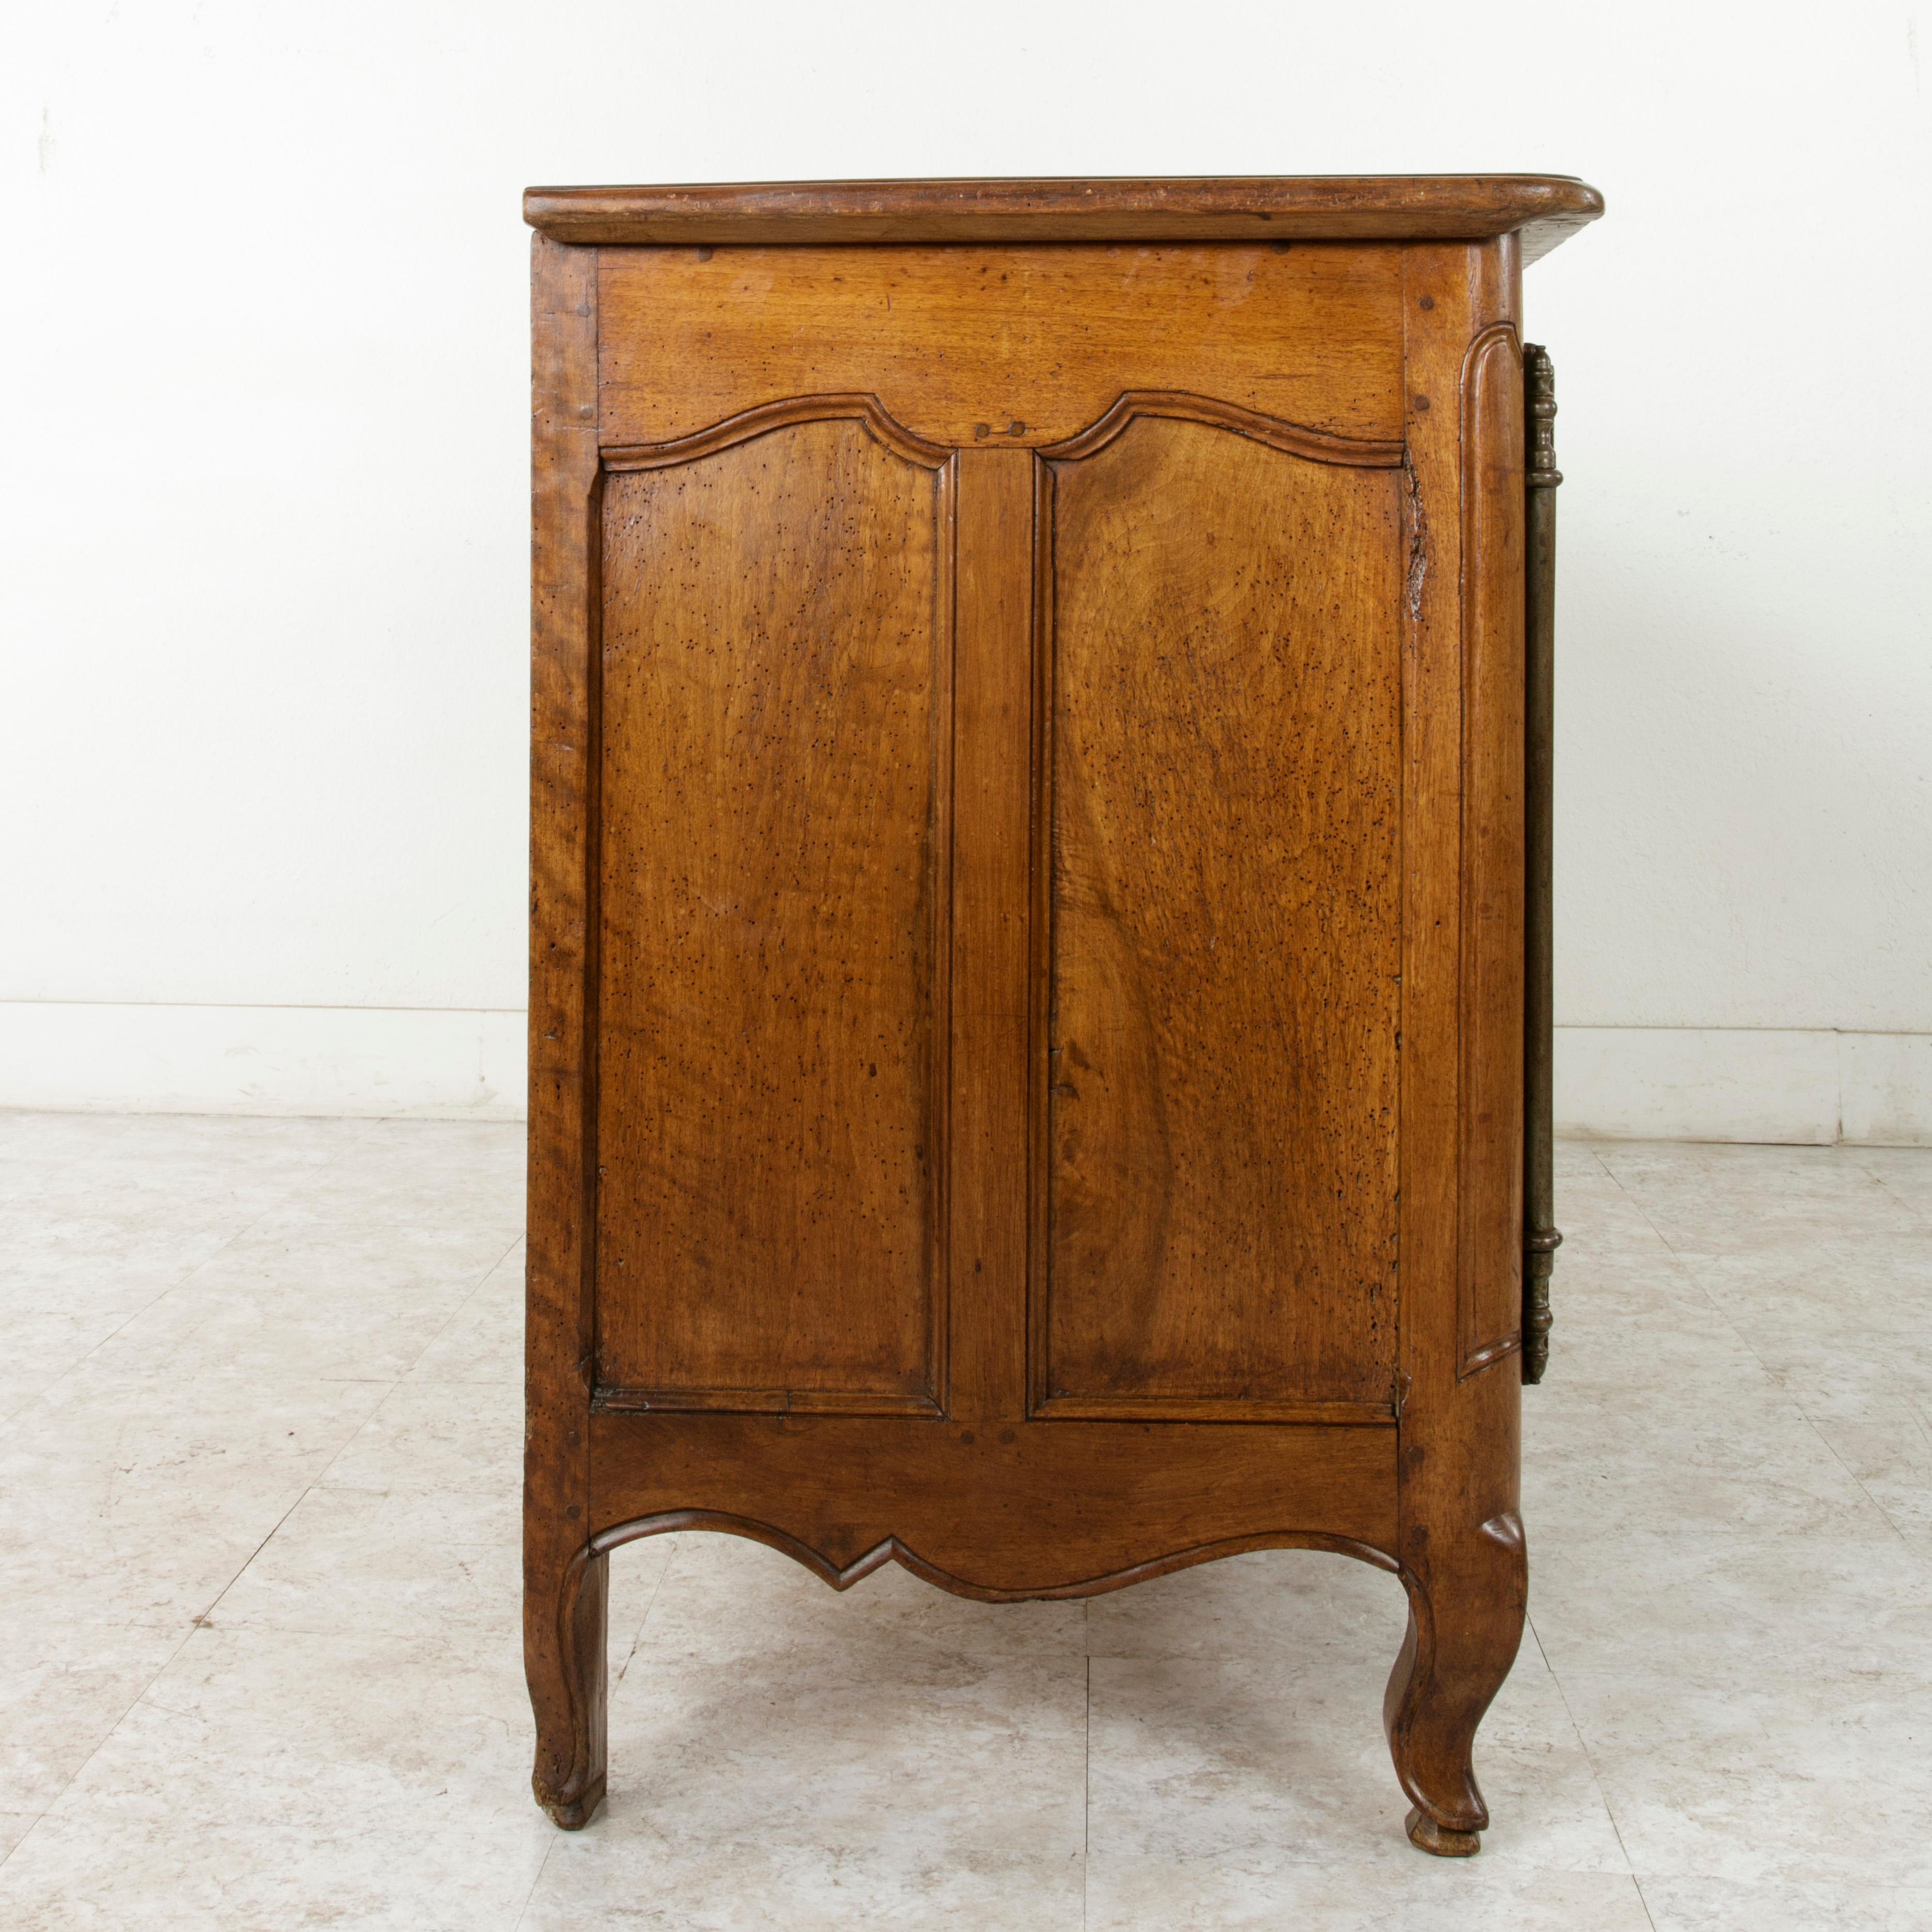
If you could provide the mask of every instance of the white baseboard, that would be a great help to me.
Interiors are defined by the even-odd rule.
[[[58,1109],[274,1115],[397,1116],[508,1120],[524,1118],[526,1108],[524,1014],[519,1010],[0,1003],[0,1106]]]
[[[1558,1028],[1556,1043],[1555,1100],[1558,1132],[1567,1136],[1801,1144],[1932,1144],[1932,1034],[1860,1033],[1819,1030]]]
[[[0,1003],[0,1106],[106,1111],[521,1119],[525,1108],[524,1016],[521,1011]],[[1823,1030],[1562,1027],[1556,1040],[1556,1116],[1560,1133],[1616,1138],[1932,1145],[1932,1034],[1858,1034]]]

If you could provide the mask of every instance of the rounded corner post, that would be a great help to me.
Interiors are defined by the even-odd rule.
[[[1384,1726],[1399,1780],[1414,1808],[1407,1828],[1412,1843],[1438,1856],[1469,1856],[1489,1818],[1472,1763],[1476,1729],[1516,1658],[1526,1618],[1527,1566],[1520,1505],[1522,939],[1521,773],[1508,706],[1521,704],[1520,386],[1515,334],[1516,249],[1494,243],[1412,244],[1405,250],[1405,350],[1415,530],[1426,549],[1407,657],[1408,878],[1403,980],[1402,1369],[1411,1379],[1397,1430],[1397,1556],[1410,1601],[1410,1622],[1384,1699]]]

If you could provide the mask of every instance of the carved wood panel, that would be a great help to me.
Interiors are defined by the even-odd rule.
[[[637,452],[604,484],[598,1012],[597,1379],[605,1407],[934,1413],[943,1398],[951,676],[951,465],[882,440],[864,414],[832,398],[822,413],[687,457]]]
[[[1520,268],[1544,219],[1586,220],[1601,200],[1575,182],[1466,180],[865,184],[599,190],[535,199],[581,248],[539,236],[533,260],[533,669],[530,1210],[524,1615],[539,1799],[560,1826],[584,1826],[604,1794],[608,1562],[632,1537],[707,1528],[760,1538],[842,1588],[886,1560],[978,1598],[1082,1595],[1233,1551],[1296,1544],[1348,1552],[1400,1574],[1412,1611],[1383,1712],[1415,1843],[1466,1856],[1486,1822],[1470,1742],[1516,1649],[1525,1610],[1514,1322],[1520,1165],[1522,788]]]
[[[1395,1338],[1402,552],[1399,450],[1348,466],[1231,430],[1214,410],[1207,422],[1142,416],[1080,460],[1052,462],[1042,584],[1041,771],[1052,863],[1037,860],[1034,1402],[1048,1415],[1369,1418],[1393,1414]]]
[[[1352,249],[1258,245],[987,248],[704,248],[604,250],[600,258],[600,421],[606,444],[655,443],[692,434],[784,397],[868,392],[914,434],[946,446],[1045,446],[1084,430],[1130,388],[1184,390],[1346,437],[1400,438],[1402,415],[1400,250],[1371,246]]]

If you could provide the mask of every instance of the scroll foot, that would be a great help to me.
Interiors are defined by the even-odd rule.
[[[1406,1828],[1409,1840],[1420,1850],[1440,1857],[1461,1858],[1474,1856],[1480,1849],[1480,1836],[1478,1832],[1450,1829],[1438,1825],[1418,1808],[1412,1808],[1406,1816]]]
[[[605,1792],[605,1777],[601,1774],[575,1798],[554,1802],[544,1798],[540,1788],[538,1793],[539,1802],[557,1827],[567,1831],[580,1830],[589,1822],[603,1801]]]

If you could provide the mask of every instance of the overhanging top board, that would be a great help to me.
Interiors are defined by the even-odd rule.
[[[557,242],[596,245],[838,244],[1198,241],[1477,240],[1520,232],[1524,262],[1534,261],[1604,211],[1602,194],[1574,176],[1534,175],[1064,179],[918,180],[528,189],[524,197],[525,220]]]

